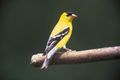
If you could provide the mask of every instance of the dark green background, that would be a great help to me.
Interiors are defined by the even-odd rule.
[[[78,15],[78,17],[73,23],[74,28],[72,37],[69,42],[67,46],[72,49],[79,50],[86,50],[86,49],[103,47],[112,46],[116,46],[120,44],[120,1],[118,0],[3,0],[0,4],[0,32],[1,36],[0,43],[1,41],[0,58],[0,80],[120,80],[120,60],[115,60],[96,62],[80,64],[69,65],[65,65],[49,66],[48,70],[44,70],[42,71],[38,68],[34,68],[34,67],[30,65],[30,60],[32,55],[37,53],[39,52],[43,52],[49,35],[52,29],[56,23],[60,15],[63,11],[70,11]]]

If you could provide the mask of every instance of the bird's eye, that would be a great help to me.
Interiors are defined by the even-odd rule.
[[[72,12],[67,12],[67,16],[71,16],[72,14]]]

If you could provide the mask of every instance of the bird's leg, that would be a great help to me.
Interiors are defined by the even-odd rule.
[[[72,50],[68,48],[64,45],[63,48],[64,49],[67,51],[72,51]]]

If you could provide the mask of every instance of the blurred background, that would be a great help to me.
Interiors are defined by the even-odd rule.
[[[120,80],[120,60],[113,60],[87,63],[68,65],[61,65],[49,66],[48,70],[40,70],[39,68],[35,68],[31,65],[30,64],[31,56],[39,52],[43,52],[49,35],[52,29],[58,20],[59,17],[63,11],[70,11],[78,15],[78,17],[73,23],[74,28],[72,37],[71,38],[67,46],[72,49],[77,50],[85,50],[94,48],[98,48],[112,46],[116,46],[120,45],[120,1],[118,0],[63,0],[58,1],[52,0],[1,0],[0,3],[0,32],[1,36],[0,43],[1,41],[0,52],[0,80]]]

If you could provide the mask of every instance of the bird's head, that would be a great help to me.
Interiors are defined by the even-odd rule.
[[[61,16],[60,15],[60,20],[71,22],[72,22],[74,18],[77,18],[77,15],[76,15],[71,12],[63,12]]]

